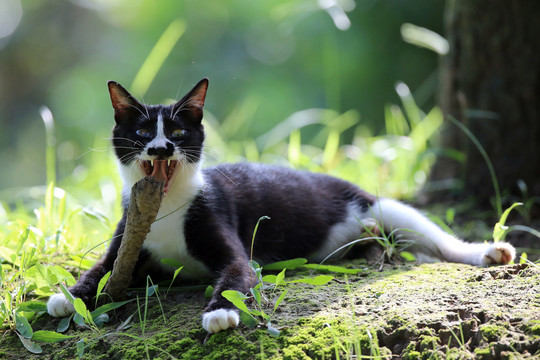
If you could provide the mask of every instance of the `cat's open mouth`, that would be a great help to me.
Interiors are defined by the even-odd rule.
[[[146,161],[142,160],[144,161],[139,161],[139,165],[145,176],[151,176],[160,181],[164,182],[164,192],[165,194],[169,191],[169,186],[178,166],[178,160],[154,160]]]

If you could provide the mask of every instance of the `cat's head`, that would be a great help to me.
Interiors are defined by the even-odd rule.
[[[208,83],[208,79],[203,79],[185,96],[177,102],[169,106],[159,105],[144,105],[137,100],[117,82],[109,81],[108,85],[116,124],[113,130],[113,142],[115,153],[119,161],[124,180],[130,185],[146,176],[152,176],[165,182],[164,192],[168,191],[178,173],[186,168],[192,168],[201,161],[201,156],[204,137],[204,132],[202,123],[203,109]]]

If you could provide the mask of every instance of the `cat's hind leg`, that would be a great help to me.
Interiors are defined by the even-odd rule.
[[[428,251],[428,255],[433,255],[442,260],[473,265],[484,265],[507,264],[515,258],[516,253],[514,247],[510,244],[501,242],[493,243],[483,242],[471,243],[463,241],[444,231],[414,208],[394,200],[381,198],[369,210],[373,216],[380,222],[386,231],[396,231],[399,238],[411,240],[423,251]]]

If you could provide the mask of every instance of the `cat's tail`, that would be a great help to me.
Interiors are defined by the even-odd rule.
[[[399,239],[411,240],[417,245],[428,250],[428,252],[442,260],[475,265],[506,264],[515,258],[516,252],[513,246],[507,243],[500,242],[494,243],[471,243],[465,242],[447,233],[415,209],[395,200],[382,198],[377,200],[370,209],[371,215],[384,227],[386,235],[394,231]]]

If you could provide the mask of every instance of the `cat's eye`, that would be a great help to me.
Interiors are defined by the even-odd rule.
[[[179,138],[185,135],[186,135],[187,131],[184,129],[176,129],[171,132],[171,137],[175,138]]]
[[[136,134],[142,137],[144,137],[146,138],[151,136],[150,131],[146,129],[138,129],[136,132]]]

